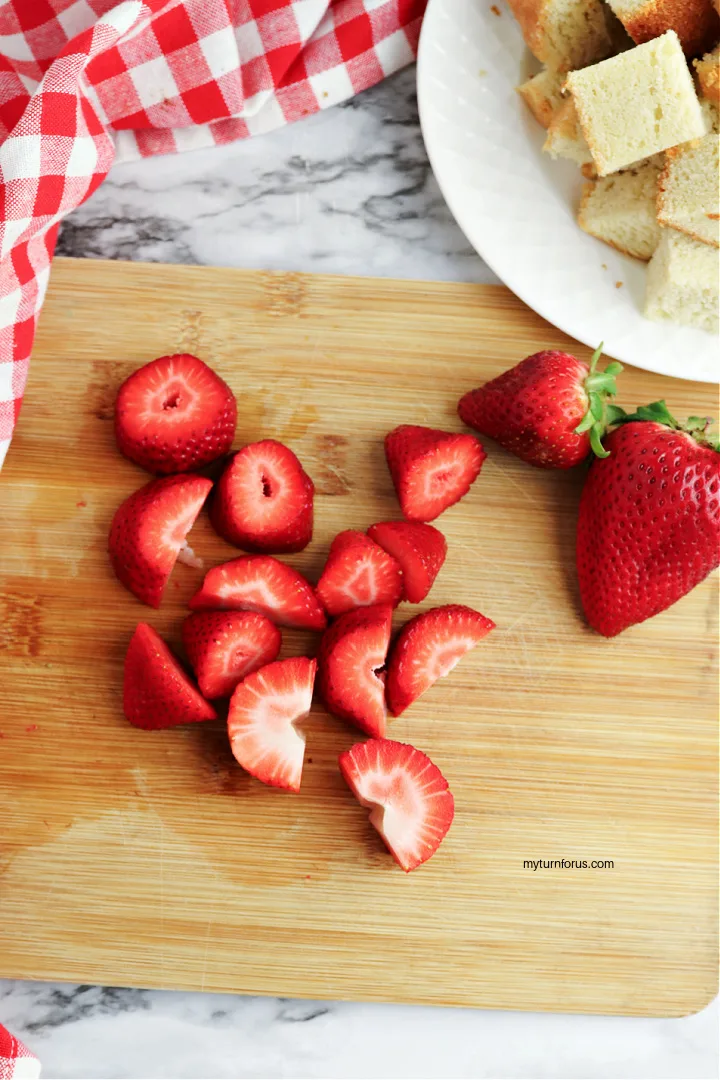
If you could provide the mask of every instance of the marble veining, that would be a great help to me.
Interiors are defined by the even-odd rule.
[[[0,980],[0,1021],[16,1033],[42,1058],[45,1077],[57,1078],[349,1078],[492,1078],[634,1080],[701,1080],[717,1076],[718,1002],[697,1015],[678,1020],[575,1016],[300,1001],[283,999],[16,982]],[[63,224],[57,252],[72,256],[466,281],[496,281],[456,227],[432,176],[419,131],[412,68],[339,107],[272,134],[224,148],[116,165],[104,185]]]

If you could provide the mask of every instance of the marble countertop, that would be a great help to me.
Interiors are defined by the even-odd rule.
[[[682,1020],[573,1016],[298,1001],[47,984],[0,982],[0,1019],[41,1057],[45,1077],[56,1078],[399,1078],[492,1078],[632,1080],[670,1078],[697,1080],[718,1076],[718,1003]],[[457,228],[437,188],[424,151],[417,118],[412,69],[340,107],[269,135],[215,150],[117,165],[99,190],[63,224],[58,251],[63,255],[482,282],[496,281]]]

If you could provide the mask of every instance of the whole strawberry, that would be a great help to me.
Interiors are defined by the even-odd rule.
[[[581,497],[577,536],[577,565],[581,599],[590,626],[608,638],[665,610],[701,582],[718,565],[720,549],[720,445],[704,433],[710,421],[693,417],[681,428],[662,401],[638,410],[606,437],[608,456],[592,463]]]
[[[580,464],[592,450],[600,457],[604,454],[601,439],[610,423],[616,418],[616,409],[607,401],[616,394],[615,376],[623,369],[621,364],[612,361],[603,373],[596,371],[602,345],[593,355],[589,366],[568,353],[552,350],[538,352],[484,385],[464,395],[459,402],[458,411],[463,422],[495,440],[506,449],[536,467],[565,469]]]

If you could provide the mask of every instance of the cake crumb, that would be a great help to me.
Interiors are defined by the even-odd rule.
[[[615,284],[615,288],[618,289],[624,286],[622,281],[616,281]]]
[[[501,16],[501,12],[497,5],[493,4],[490,7],[490,11],[497,16]]]
[[[601,267],[602,269],[606,271],[607,271],[608,267],[607,264],[603,263],[602,262]]]

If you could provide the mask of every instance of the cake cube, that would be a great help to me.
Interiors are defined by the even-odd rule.
[[[674,31],[669,31],[660,37],[590,67],[569,73],[566,84],[575,103],[583,132],[599,175],[605,176],[678,144],[706,134],[706,123],[680,43]]]
[[[679,146],[668,152],[666,164],[660,177],[657,208],[659,221],[662,225],[674,228],[701,242],[720,248],[720,135],[710,134],[699,141]]]
[[[717,333],[720,323],[720,254],[716,248],[699,242],[673,229],[663,229],[659,244],[648,266],[645,311],[646,317],[653,320],[667,320]]]
[[[516,88],[535,118],[545,129],[549,127],[554,114],[562,104],[561,90],[566,77],[564,73],[545,68]]]
[[[656,207],[658,180],[665,155],[656,156],[627,170],[585,185],[578,215],[578,223],[585,231],[627,255],[646,261],[651,258],[659,243],[661,230],[657,220]]]
[[[613,17],[603,0],[508,0],[508,4],[518,22],[527,45],[536,58],[554,70],[566,71],[592,63],[612,54],[615,50],[610,28]]]
[[[716,105],[720,105],[720,44],[714,49],[700,58],[693,61],[693,65],[697,73],[701,95]]]
[[[578,115],[572,99],[566,99],[553,116],[548,129],[548,134],[542,149],[554,159],[562,158],[570,160],[581,166],[592,164],[593,159],[579,123]]]
[[[669,30],[675,31],[687,56],[695,56],[715,43],[720,36],[720,20],[711,0],[607,0],[610,7],[622,23],[630,36],[637,43],[643,43],[659,36]]]

